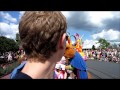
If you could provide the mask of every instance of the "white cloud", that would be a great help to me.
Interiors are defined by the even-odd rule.
[[[94,31],[95,29],[98,30],[98,28],[102,28],[117,29],[117,31],[119,26],[118,25],[120,17],[120,12],[118,11],[76,11],[78,12],[74,11],[62,11],[62,12],[66,17],[67,18],[68,26],[79,29],[84,30],[82,29],[89,30],[87,29]]]
[[[87,15],[88,13],[88,18],[90,21],[92,23],[96,25],[101,26],[103,25],[102,20],[110,18],[114,18],[112,17],[114,16],[112,12],[108,11],[89,11],[91,12],[86,12]]]
[[[120,11],[114,11],[116,12],[112,13],[114,16],[114,17],[119,18],[120,18]]]
[[[83,49],[90,48],[88,49],[92,48],[92,47],[94,44],[96,48],[98,48],[100,44],[96,42],[99,42],[95,40],[90,40],[86,39],[84,42],[83,47]]]
[[[67,19],[71,17],[70,12],[68,11],[62,11],[62,13]]]
[[[116,17],[120,17],[120,12],[116,12],[106,11],[89,11],[81,12],[81,11],[78,13],[82,13],[80,14],[85,13],[87,17],[84,19],[87,19],[92,23],[96,25],[102,25],[102,22],[101,21],[105,19],[113,18],[115,16]],[[72,16],[74,12],[75,13],[76,12],[66,11],[62,11],[63,14],[68,18]],[[78,18],[79,18],[79,17],[78,16]]]
[[[8,24],[3,22],[0,22],[0,28],[1,32],[7,32],[10,28]]]
[[[9,38],[15,39],[16,35],[16,34],[18,31],[18,24],[11,23],[9,24],[4,22],[0,22],[0,33],[5,36]]]
[[[75,44],[75,42],[76,41],[72,40],[72,44]]]
[[[19,19],[21,19],[22,15],[26,12],[24,11],[20,11],[19,14]]]
[[[119,41],[120,41],[120,31],[115,30],[111,29],[107,30],[102,30],[102,32],[95,34],[92,35],[92,38],[95,39],[103,38],[107,40],[114,41],[112,40]]]
[[[5,21],[7,21],[15,23],[17,22],[17,19],[12,17],[9,13],[1,12],[0,13],[0,18],[1,16],[4,20],[5,18]]]
[[[5,35],[5,37],[9,38],[13,38],[9,35]]]

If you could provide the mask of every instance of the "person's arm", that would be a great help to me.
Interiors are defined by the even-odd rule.
[[[64,67],[66,68],[64,69],[69,70],[74,70],[74,67],[70,65]]]
[[[64,75],[64,79],[67,79],[67,73],[65,71]]]

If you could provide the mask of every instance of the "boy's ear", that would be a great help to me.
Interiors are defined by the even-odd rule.
[[[57,46],[61,49],[65,49],[64,48],[66,44],[66,33],[64,33],[60,39],[59,44],[59,46]]]

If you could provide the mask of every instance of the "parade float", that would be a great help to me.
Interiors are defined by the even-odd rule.
[[[68,44],[73,47],[74,47],[75,50],[76,48],[76,52],[77,50],[86,62],[86,56],[82,49],[83,45],[83,43],[82,39],[84,35],[83,34],[80,38],[80,35],[77,33],[73,35],[70,35],[70,33],[67,33],[68,37]],[[71,39],[73,36],[75,40],[75,43],[73,43]]]
[[[83,36],[80,38],[79,34],[76,33],[75,35],[70,35],[69,32],[66,38],[66,47],[64,55],[65,59],[66,57],[66,62],[65,69],[67,73],[67,79],[88,79],[88,75],[87,66],[85,60],[86,60],[84,56],[85,56],[84,52],[82,50],[82,43],[83,45],[82,38]],[[72,38],[73,36],[75,40],[75,43]]]
[[[56,64],[55,69],[54,75],[54,79],[88,79],[88,75],[87,68],[85,60],[86,60],[84,52],[82,50],[82,43],[83,45],[82,38],[83,36],[80,38],[79,34],[76,33],[75,35],[70,35],[69,32],[66,38],[66,47],[64,55],[60,61]],[[73,43],[74,41],[72,43],[72,38],[71,40],[72,36],[75,40],[75,43]]]

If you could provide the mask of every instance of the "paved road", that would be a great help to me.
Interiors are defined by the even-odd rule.
[[[92,79],[120,79],[120,64],[118,63],[110,62],[98,61],[92,60],[88,60],[86,61],[88,69],[88,70],[91,74],[92,75]]]

